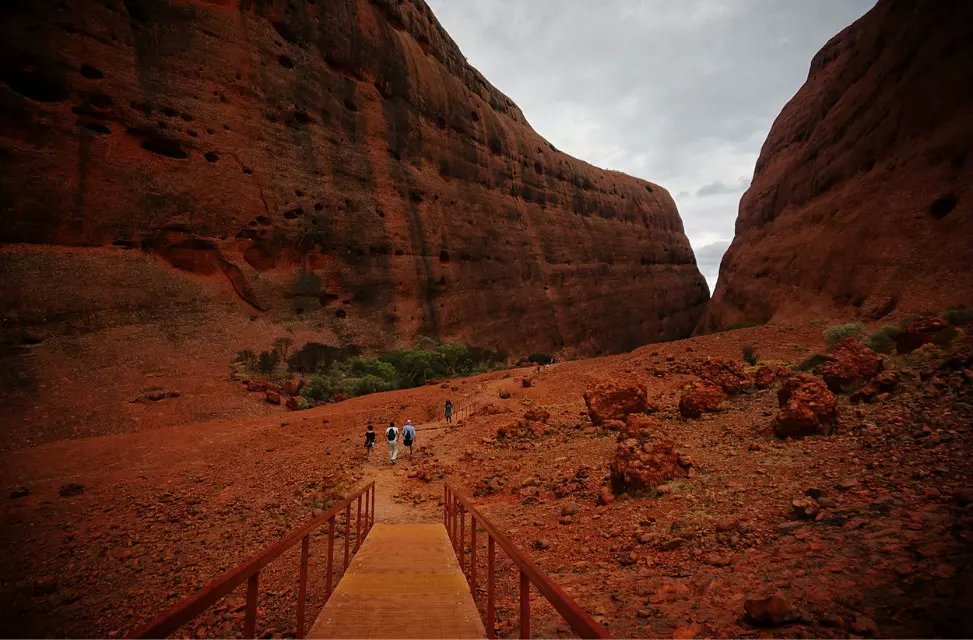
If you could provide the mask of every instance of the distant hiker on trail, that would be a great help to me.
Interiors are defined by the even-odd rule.
[[[453,410],[453,406],[451,400],[447,400],[445,404],[445,420],[447,424],[451,423],[452,416]]]
[[[373,425],[370,422],[367,426],[367,430],[365,433],[365,441],[364,445],[366,450],[366,458],[369,457],[375,444],[375,434]]]
[[[398,429],[395,427],[394,422],[390,422],[389,426],[385,432],[387,438],[389,449],[389,456],[390,464],[396,464],[396,460],[398,455]]]
[[[416,434],[415,429],[410,420],[407,420],[402,432],[403,441],[403,445],[409,448],[409,456],[412,457],[413,449],[412,449]]]

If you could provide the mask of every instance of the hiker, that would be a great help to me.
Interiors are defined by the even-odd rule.
[[[366,451],[366,458],[370,457],[370,455],[374,447],[375,443],[375,434],[373,425],[369,422],[367,426],[367,430],[365,433],[365,440],[364,444]]]
[[[409,448],[409,455],[411,460],[413,452],[413,444],[416,436],[416,432],[411,420],[407,420],[402,432],[403,441],[403,445]]]
[[[451,400],[448,399],[445,404],[445,420],[447,424],[451,423],[452,416],[453,410],[453,406]]]
[[[396,461],[398,453],[398,430],[395,426],[394,422],[390,422],[386,432],[389,449],[389,456],[390,464],[396,464]]]

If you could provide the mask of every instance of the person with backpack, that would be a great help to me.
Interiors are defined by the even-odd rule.
[[[394,422],[390,422],[389,426],[386,431],[386,435],[389,448],[389,456],[390,464],[396,464],[396,461],[398,453],[398,430],[395,426]]]
[[[366,450],[366,458],[370,457],[370,455],[374,447],[375,443],[375,436],[376,436],[373,425],[369,421],[365,435],[365,441],[364,445]]]
[[[447,399],[445,406],[445,420],[447,424],[450,424],[452,419],[453,407],[451,400]]]
[[[411,420],[407,420],[402,432],[403,441],[403,445],[409,448],[409,456],[411,460],[413,452],[412,448],[416,436],[416,432]]]

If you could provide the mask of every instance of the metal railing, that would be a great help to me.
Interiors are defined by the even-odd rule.
[[[453,410],[451,417],[452,423],[462,419],[471,417],[476,408],[476,403],[471,403],[459,408]],[[445,411],[442,407],[437,414],[437,420],[445,420]]]
[[[608,631],[588,614],[569,596],[565,593],[515,545],[474,507],[470,500],[456,492],[449,483],[445,481],[443,521],[458,558],[461,570],[466,574],[475,601],[477,593],[477,533],[480,527],[486,531],[487,560],[485,626],[488,639],[496,638],[496,584],[495,565],[497,544],[519,569],[519,602],[520,638],[530,638],[530,584],[534,586],[563,618],[577,635],[583,638],[610,638]],[[469,535],[470,539],[469,570],[466,569],[466,513],[470,515]]]
[[[297,611],[297,638],[304,638],[309,549],[311,532],[326,524],[328,528],[325,603],[330,598],[332,591],[335,531],[338,515],[344,511],[344,531],[343,570],[347,570],[350,555],[358,550],[374,523],[375,503],[375,483],[371,482],[353,493],[326,512],[310,521],[269,546],[245,563],[227,572],[208,585],[174,605],[149,622],[131,632],[129,638],[158,638],[167,637],[233,591],[239,584],[247,583],[243,638],[255,637],[259,576],[262,569],[299,542],[301,546]],[[354,527],[356,537],[354,551],[350,549],[352,523],[351,504],[357,500],[357,512]]]

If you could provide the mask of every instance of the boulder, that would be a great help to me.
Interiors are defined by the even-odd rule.
[[[292,396],[298,395],[303,384],[303,379],[288,378],[281,386],[283,393]]]
[[[741,365],[734,361],[722,358],[707,358],[699,365],[698,370],[700,378],[721,388],[726,394],[733,395],[739,393],[748,386],[750,382]]]
[[[775,595],[770,597],[761,599],[747,599],[744,603],[745,618],[751,623],[760,626],[779,626],[795,620],[799,617],[790,603],[779,595]]]
[[[898,376],[896,372],[890,369],[880,373],[871,380],[860,390],[849,396],[849,400],[854,403],[863,402],[873,402],[881,393],[888,393],[894,390],[898,383]]]
[[[778,393],[780,410],[773,422],[774,434],[781,438],[790,437],[796,438],[818,434],[830,434],[834,429],[837,419],[837,409],[835,396],[819,378],[807,375],[800,375],[787,380]]]
[[[268,403],[276,405],[281,405],[281,397],[279,393],[275,391],[269,390],[265,392],[265,399]]]
[[[858,338],[848,337],[832,353],[832,359],[824,363],[821,370],[821,374],[829,389],[835,392],[844,393],[853,391],[859,388],[878,374],[883,368],[882,357],[870,349]]]
[[[718,411],[722,402],[727,398],[722,388],[708,381],[698,381],[691,384],[681,396],[679,402],[679,413],[686,418],[699,418],[703,413]]]
[[[594,425],[599,425],[608,420],[624,420],[629,413],[644,413],[649,407],[646,389],[642,386],[620,384],[613,382],[605,381],[584,392],[583,397],[591,420]]]
[[[268,388],[268,383],[263,380],[252,380],[247,383],[247,390],[251,392],[265,392]]]
[[[300,409],[299,401],[296,397],[288,396],[285,402],[285,406],[288,410],[295,411]]]
[[[615,453],[610,466],[612,489],[615,494],[626,493],[639,493],[653,488],[675,477],[688,475],[685,467],[680,464],[681,460],[672,441],[661,436],[662,426],[658,421],[650,416],[632,414],[629,418],[624,429],[619,432]]]
[[[899,353],[909,353],[926,344],[934,343],[940,346],[946,343],[956,335],[956,329],[940,316],[928,316],[914,321],[895,336],[896,348]]]
[[[776,372],[775,368],[766,365],[762,365],[757,369],[754,375],[754,386],[758,389],[767,389],[772,385],[776,378]]]
[[[524,415],[524,421],[547,424],[551,417],[550,412],[540,407],[534,407],[528,408]]]

